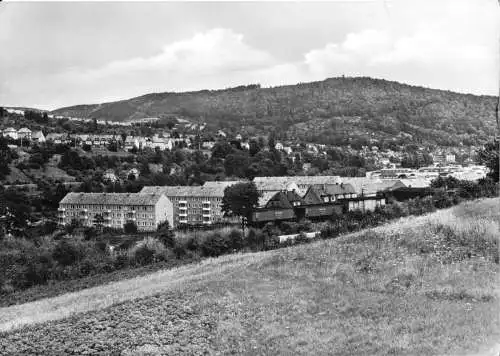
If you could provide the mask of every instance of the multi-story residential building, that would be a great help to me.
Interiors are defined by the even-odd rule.
[[[173,208],[173,226],[177,227],[181,225],[208,225],[226,222],[232,222],[234,219],[225,218],[221,209],[222,199],[224,195],[225,185],[222,184],[217,186],[147,186],[142,189],[140,193],[153,194],[164,194],[172,202]]]
[[[172,202],[163,194],[129,193],[69,193],[59,202],[58,220],[61,225],[68,225],[75,219],[79,221],[85,226],[102,226],[114,228],[122,228],[126,223],[130,221],[134,222],[140,231],[153,231],[157,229],[158,225],[166,220],[173,226],[173,209]]]
[[[21,138],[31,140],[32,135],[32,131],[29,129],[25,127],[24,127],[19,130],[18,131],[18,138]]]
[[[3,136],[5,137],[9,137],[13,139],[18,139],[18,134],[17,130],[11,127],[9,127],[3,131]]]

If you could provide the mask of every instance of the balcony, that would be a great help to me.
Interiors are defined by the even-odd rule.
[[[202,214],[203,218],[210,218],[211,216],[211,215],[208,211],[208,213],[203,212],[205,213]]]
[[[180,218],[181,217],[187,217],[187,213],[186,212],[182,212],[178,214]]]
[[[180,222],[178,223],[183,224],[187,224],[188,223],[187,219],[182,219],[178,221]]]
[[[211,224],[211,221],[209,220],[203,220],[203,224],[207,225]]]
[[[211,210],[210,206],[206,207],[207,206],[203,206],[202,209],[204,211],[210,211]]]

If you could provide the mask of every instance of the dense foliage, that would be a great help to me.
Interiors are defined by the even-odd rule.
[[[0,242],[0,294],[8,294],[54,280],[68,280],[96,274],[162,262],[170,262],[174,264],[206,257],[213,257],[238,251],[261,251],[309,241],[303,233],[309,231],[320,231],[321,238],[333,238],[341,234],[379,225],[392,219],[412,215],[420,215],[457,204],[466,199],[473,199],[481,197],[493,197],[498,195],[498,184],[489,179],[481,180],[478,184],[448,178],[436,180],[433,184],[434,194],[401,202],[391,200],[388,205],[371,212],[352,211],[341,215],[333,214],[327,222],[313,224],[309,221],[269,223],[261,229],[251,229],[246,236],[237,230],[207,232],[186,238],[176,238],[168,224],[161,225],[156,233],[128,237],[120,233],[106,230],[100,232],[95,229],[83,229],[79,225],[67,227],[72,236],[64,237],[57,233],[50,235],[45,234],[26,238],[4,237]],[[299,234],[298,237],[283,244],[279,242],[278,235]],[[467,256],[467,248],[476,249],[476,245],[462,248]],[[498,264],[498,248],[494,259]]]
[[[156,93],[118,102],[62,108],[55,111],[56,114],[75,117],[101,117],[111,120],[135,119],[146,116],[153,117],[172,115],[196,121],[202,116],[210,128],[221,128],[230,132],[244,131],[251,135],[257,133],[266,133],[273,129],[287,137],[297,138],[305,142],[315,142],[343,146],[355,141],[375,139],[385,144],[397,144],[410,140],[417,144],[425,142],[441,145],[472,145],[486,142],[495,130],[495,97],[475,96],[411,86],[388,81],[368,78],[331,78],[323,81],[271,88],[261,88],[257,86],[242,87],[237,90],[223,90],[180,93]]]

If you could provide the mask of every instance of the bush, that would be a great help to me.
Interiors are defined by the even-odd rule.
[[[189,237],[185,242],[184,244],[185,248],[189,251],[196,251],[200,249],[200,245],[199,241],[195,238],[193,237]]]
[[[202,242],[200,246],[200,251],[201,249],[202,256],[209,257],[216,257],[233,251],[233,244],[229,236],[230,235],[224,235],[216,232],[206,236]]]
[[[52,258],[60,264],[64,266],[68,266],[74,264],[83,257],[83,254],[80,246],[74,242],[67,239],[63,239],[57,243],[56,247],[52,253]]]
[[[435,192],[431,199],[433,200],[433,206],[434,206],[439,209],[451,207],[453,204],[453,200],[447,192],[441,189]]]
[[[302,244],[310,242],[310,239],[308,238],[304,232],[301,232],[294,240],[295,243],[298,244]]]
[[[138,229],[137,230],[137,226],[133,221],[129,221],[125,223],[124,228],[124,232],[127,234],[132,234],[137,233]]]
[[[174,231],[171,228],[167,220],[159,225],[157,230],[158,232],[158,239],[168,248],[174,248],[176,245],[175,235]]]
[[[257,229],[250,229],[246,238],[246,245],[252,250],[263,250],[265,245],[266,239],[269,237],[274,236],[278,236],[278,234],[274,234],[274,235],[266,233]]]
[[[242,232],[236,229],[234,229],[229,232],[229,234],[228,238],[230,239],[231,247],[234,250],[239,250],[244,247],[244,240]]]
[[[338,224],[329,222],[322,227],[320,231],[320,237],[323,239],[327,239],[336,237],[339,235],[339,231]]]
[[[166,259],[167,251],[164,245],[159,240],[155,238],[148,237],[137,243],[134,247],[130,248],[128,252],[129,260],[132,264],[137,263],[135,264],[143,265],[150,264],[157,261]]]
[[[296,222],[284,222],[280,223],[279,227],[282,233],[287,235],[291,234],[295,234],[299,232],[300,224]]]
[[[88,227],[84,229],[84,236],[85,240],[89,240],[94,239],[97,237],[98,233],[95,227]]]

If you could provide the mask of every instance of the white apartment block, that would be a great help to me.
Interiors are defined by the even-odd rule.
[[[155,231],[160,223],[168,220],[171,226],[173,226],[173,208],[172,203],[165,195],[161,194],[123,193],[69,193],[59,202],[58,217],[58,222],[62,225],[67,225],[71,223],[73,219],[79,220],[85,226],[96,226],[102,224],[102,226],[114,228],[122,228],[127,222],[131,221],[135,223],[139,231]]]
[[[173,208],[173,226],[177,227],[181,225],[208,225],[232,221],[233,219],[225,218],[221,209],[222,201],[224,194],[224,189],[229,184],[218,184],[211,186],[147,186],[142,189],[140,193],[151,194],[164,194],[172,202]]]

